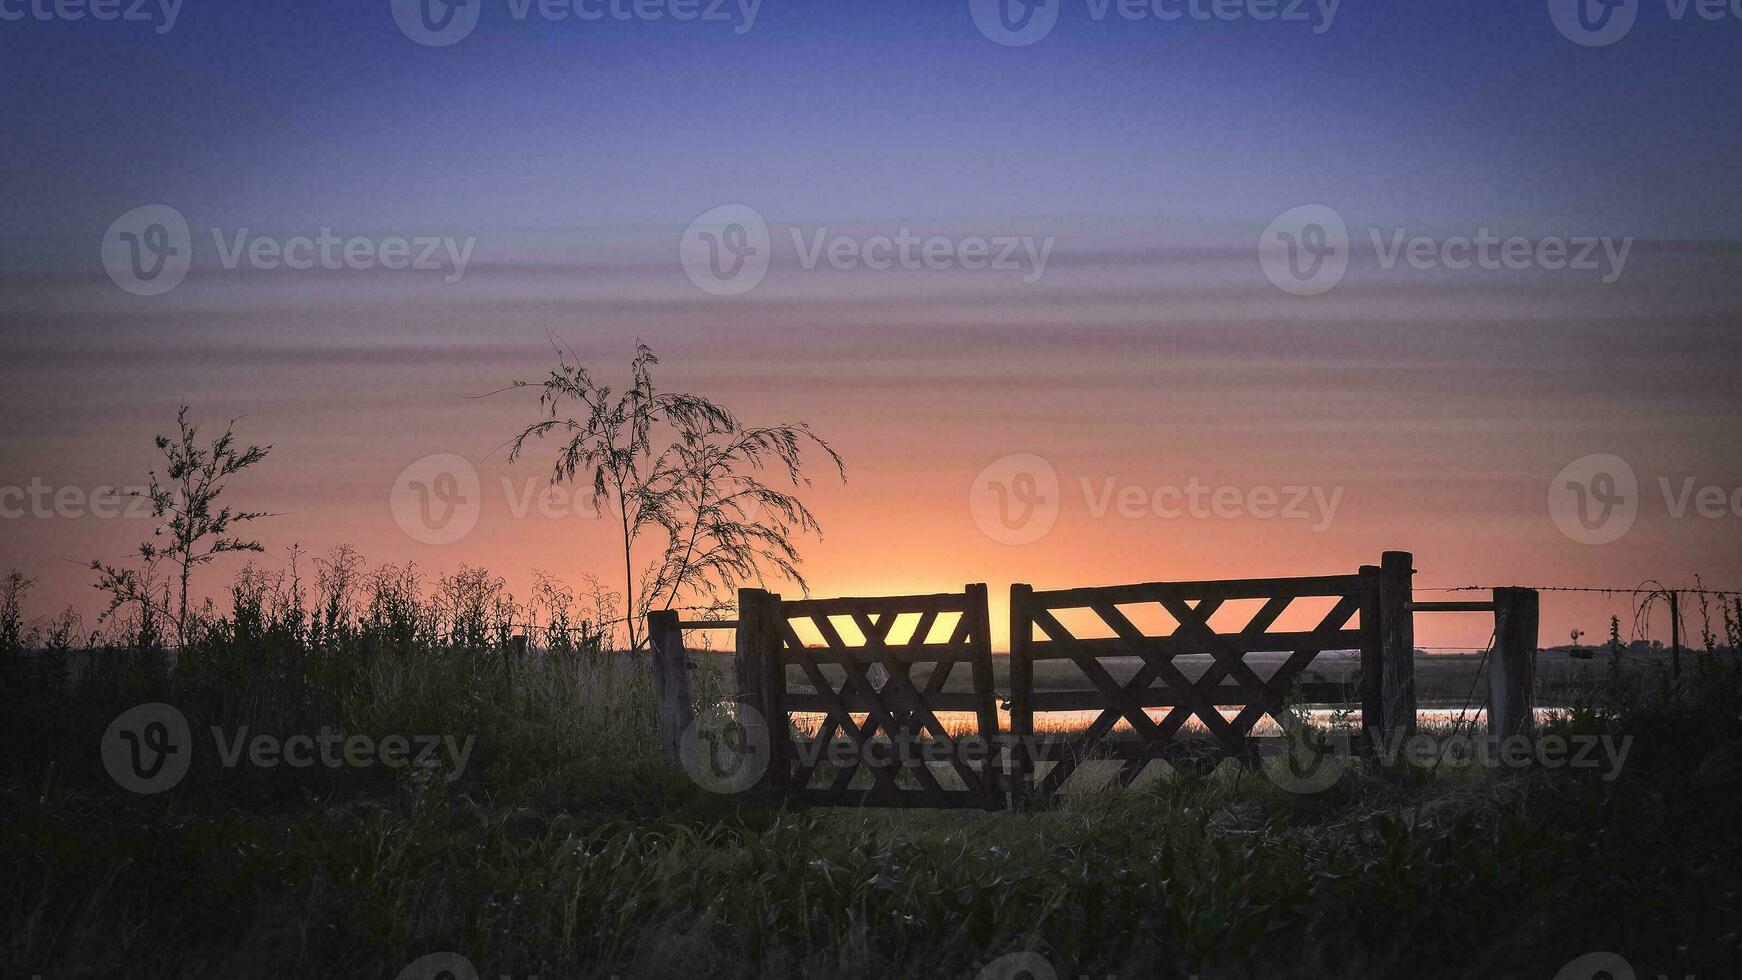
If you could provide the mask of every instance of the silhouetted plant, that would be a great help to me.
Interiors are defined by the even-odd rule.
[[[542,570],[535,570],[532,597],[527,601],[528,639],[534,643],[541,630],[544,637],[544,647],[550,653],[564,657],[596,652],[616,617],[614,609],[619,597],[608,590],[590,573],[584,576],[592,609],[590,615],[580,607],[581,597],[573,589]],[[541,614],[545,623],[539,625]]]
[[[426,624],[421,595],[421,578],[413,563],[408,562],[401,567],[386,563],[368,575],[367,632],[375,645],[403,654],[410,652],[414,645],[426,640],[434,632]]]
[[[11,653],[22,649],[26,644],[29,632],[23,616],[23,601],[36,582],[16,570],[10,570],[0,582],[0,653]]]
[[[110,594],[110,605],[101,618],[105,619],[122,607],[133,606],[140,612],[142,646],[155,637],[157,616],[171,621],[176,627],[178,641],[184,644],[189,641],[188,598],[191,573],[196,566],[206,565],[223,553],[265,550],[259,542],[232,536],[232,527],[270,515],[265,512],[237,511],[216,504],[232,476],[262,460],[272,447],[236,446],[232,420],[221,436],[203,449],[197,442],[198,426],[187,419],[188,406],[182,405],[177,415],[178,436],[156,436],[155,444],[168,463],[162,476],[153,468],[148,492],[154,517],[164,521],[153,533],[154,540],[140,544],[141,569],[118,568],[94,559],[89,567],[98,574],[97,588]],[[169,562],[179,583],[179,598],[172,608],[166,582],[160,599],[154,573],[159,562]]]
[[[552,435],[564,439],[553,466],[553,482],[589,481],[595,505],[611,506],[620,524],[629,648],[641,645],[640,619],[651,608],[669,608],[681,593],[709,599],[745,580],[762,581],[765,570],[805,586],[792,538],[795,533],[821,532],[815,518],[795,495],[768,487],[760,477],[765,469],[782,473],[792,486],[810,485],[801,468],[801,450],[807,442],[822,450],[844,481],[841,457],[803,422],[761,427],[746,426],[729,410],[703,397],[657,390],[649,374],[658,358],[642,343],[630,365],[630,386],[619,394],[595,380],[570,352],[557,347],[559,366],[541,383],[540,405],[548,417],[524,428],[511,442],[510,462],[520,457],[528,442]],[[656,527],[666,535],[660,558],[636,574],[633,551],[642,534]],[[518,380],[510,387],[530,387],[533,383]]]
[[[350,545],[342,545],[329,553],[328,557],[315,559],[317,570],[316,584],[318,605],[313,632],[329,641],[340,641],[352,631],[355,612],[353,607],[364,571],[363,558]]]
[[[486,569],[462,565],[459,571],[439,578],[435,598],[439,615],[445,620],[448,644],[463,649],[481,649],[490,645],[505,646],[512,629],[514,602],[503,578],[491,575]]]

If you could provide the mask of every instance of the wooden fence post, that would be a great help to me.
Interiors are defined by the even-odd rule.
[[[675,610],[658,610],[647,613],[646,622],[651,645],[651,660],[657,731],[669,764],[676,768],[681,767],[679,744],[684,732],[694,721],[687,662],[679,616]]]
[[[1377,763],[1385,726],[1383,615],[1381,611],[1381,566],[1365,565],[1358,570],[1363,584],[1360,613],[1362,632],[1360,655],[1361,671],[1360,693],[1362,727],[1360,745],[1363,757],[1370,763]]]
[[[990,658],[990,635],[988,589],[984,583],[965,585],[967,611],[964,615],[970,619],[975,646],[986,655],[975,657],[972,665],[974,686],[980,696],[976,702],[977,725],[981,733],[991,741],[983,747],[988,753],[981,767],[981,776],[985,783],[988,809],[1003,809],[1003,794],[997,771],[996,752],[1000,729]],[[924,637],[915,637],[914,642],[923,642]]]
[[[734,661],[734,673],[737,704],[753,709],[759,714],[767,732],[769,757],[760,785],[784,787],[786,771],[785,754],[790,736],[781,697],[784,687],[784,671],[779,654],[781,643],[777,621],[780,611],[780,596],[759,589],[741,588],[738,594],[738,623]]]
[[[1407,736],[1416,730],[1416,696],[1414,680],[1414,646],[1413,613],[1410,608],[1413,597],[1413,556],[1410,552],[1388,551],[1383,553],[1380,574],[1380,611],[1382,631],[1383,688],[1384,708],[1382,731],[1385,736],[1393,738]]]
[[[1538,647],[1539,595],[1535,590],[1520,588],[1499,588],[1494,590],[1495,624],[1495,642],[1493,658],[1489,668],[1489,705],[1488,724],[1490,736],[1495,739],[1534,734],[1534,664]]]
[[[1011,694],[1011,742],[1008,756],[1015,763],[1009,788],[1013,809],[1023,809],[1029,805],[1034,761],[1031,755],[1034,745],[1034,718],[1030,696],[1033,684],[1032,665],[1028,649],[1032,628],[1029,621],[1029,606],[1033,590],[1029,584],[1012,584],[1010,591],[1009,616],[1009,663]]]

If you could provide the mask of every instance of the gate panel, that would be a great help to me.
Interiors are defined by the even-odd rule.
[[[1180,729],[1194,717],[1209,734],[1210,750],[1196,761],[1207,767],[1229,756],[1249,763],[1253,756],[1252,729],[1264,716],[1279,713],[1295,680],[1319,653],[1329,649],[1368,650],[1377,644],[1378,618],[1364,612],[1373,608],[1378,580],[1362,575],[1146,584],[1046,591],[1014,586],[1011,599],[1012,727],[1019,743],[1018,778],[1020,792],[1038,803],[1051,799],[1086,759],[1097,757],[1122,760],[1116,782],[1127,787],[1152,759],[1178,757]],[[1087,729],[1067,740],[1040,742],[1033,739],[1035,712],[1100,709]],[[1033,664],[1050,660],[1072,661],[1090,685],[1085,691],[1036,691]],[[1311,631],[1273,631],[1272,627],[1297,598],[1328,597],[1336,601]],[[1118,607],[1154,602],[1177,624],[1168,635],[1147,635]],[[1219,632],[1209,621],[1227,601],[1262,598],[1263,606],[1236,632]],[[1114,635],[1109,638],[1078,638],[1054,614],[1064,609],[1086,609]],[[1335,703],[1349,700],[1340,684],[1305,684],[1305,700]],[[1172,662],[1181,654],[1209,654],[1214,661],[1194,682]],[[1100,662],[1106,658],[1139,658],[1142,666],[1121,685]],[[1269,678],[1260,677],[1244,659],[1251,653],[1288,654]],[[1110,738],[1121,720],[1130,725],[1134,738]],[[1035,783],[1035,763],[1056,763]],[[1239,707],[1232,719],[1222,716],[1219,707]],[[1167,708],[1158,721],[1149,708]]]
[[[914,807],[1001,808],[1004,796],[992,763],[999,732],[991,662],[986,586],[968,585],[963,593],[899,597],[813,599],[775,602],[775,702],[787,719],[777,730],[791,731],[790,712],[820,712],[823,718],[814,735],[793,732],[787,750],[775,755],[775,782],[796,802],[818,805],[876,805]],[[926,642],[940,616],[960,614],[950,635],[941,642]],[[905,640],[891,640],[898,618],[910,614],[919,619]],[[971,691],[945,691],[951,676],[967,670]],[[798,623],[821,637],[823,646],[808,645],[800,636]],[[859,635],[855,643],[844,636],[836,620],[850,622]],[[952,734],[938,712],[954,712],[960,721]],[[869,788],[851,785],[862,769],[872,778]],[[915,668],[925,668],[923,681],[914,679]],[[805,687],[793,685],[795,672]]]

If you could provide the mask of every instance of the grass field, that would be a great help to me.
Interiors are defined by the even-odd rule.
[[[677,976],[996,977],[1016,953],[1037,955],[1058,976],[1551,976],[1572,957],[1599,949],[1622,953],[1645,975],[1736,976],[1742,848],[1735,824],[1742,764],[1741,674],[1730,658],[1689,659],[1687,683],[1675,689],[1651,666],[1595,675],[1554,732],[1635,736],[1637,743],[1620,774],[1565,768],[1352,770],[1324,791],[1300,795],[1230,763],[1203,777],[1178,774],[1125,792],[1084,791],[1041,813],[791,810],[756,795],[710,794],[667,766],[654,742],[646,666],[638,657],[604,653],[505,655],[500,648],[400,642],[368,627],[315,638],[287,623],[230,622],[176,656],[120,649],[4,659],[8,746],[0,776],[0,866],[8,884],[0,973],[9,976],[394,977],[426,955],[456,953],[487,977]],[[462,768],[440,753],[432,766],[225,763],[222,746],[242,733],[283,738],[325,730],[373,736],[438,734],[473,741]],[[140,796],[112,779],[98,751],[118,714],[146,701],[174,704],[197,737],[187,775],[165,792]],[[1446,661],[1421,672],[1433,690],[1464,686],[1470,666]]]

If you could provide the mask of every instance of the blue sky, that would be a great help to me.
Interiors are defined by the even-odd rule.
[[[1088,0],[1065,1],[1053,33],[1030,47],[1004,48],[981,37],[962,2],[763,0],[747,33],[728,23],[515,21],[507,0],[485,0],[476,32],[451,48],[423,48],[397,31],[387,0],[274,4],[185,1],[174,29],[158,36],[148,24],[16,21],[0,29],[0,122],[11,136],[4,161],[9,198],[0,233],[88,243],[118,214],[141,203],[170,202],[196,222],[289,230],[322,226],[607,228],[681,225],[713,204],[741,200],[782,221],[1048,215],[1093,220],[1261,222],[1296,203],[1325,202],[1356,221],[1465,229],[1485,221],[1522,232],[1737,238],[1742,114],[1734,111],[1742,21],[1672,20],[1659,0],[1620,44],[1587,50],[1558,35],[1543,3],[1404,4],[1346,0],[1322,35],[1305,23],[1094,20]]]

